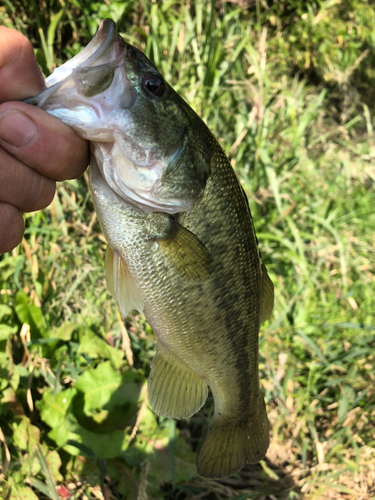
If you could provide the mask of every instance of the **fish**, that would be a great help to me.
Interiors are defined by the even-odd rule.
[[[262,260],[247,197],[224,151],[206,125],[185,101],[178,95],[144,54],[121,37],[113,20],[104,19],[92,41],[79,53],[54,71],[46,80],[46,89],[39,95],[26,100],[65,122],[90,143],[91,151],[89,175],[90,189],[96,212],[108,244],[105,260],[107,288],[116,300],[124,317],[132,310],[142,311],[157,337],[157,351],[151,365],[148,381],[148,396],[151,407],[157,415],[176,419],[189,418],[204,405],[210,389],[214,400],[214,412],[198,449],[196,466],[198,475],[206,478],[219,479],[231,476],[248,464],[256,463],[264,457],[268,449],[270,428],[264,398],[259,386],[258,360],[260,324],[269,318],[273,308],[274,296],[273,286]]]

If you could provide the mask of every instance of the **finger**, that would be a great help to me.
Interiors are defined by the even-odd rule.
[[[4,151],[0,149],[0,200],[16,207],[19,211],[26,212],[35,211],[44,208],[50,204],[53,198],[55,191],[55,182],[49,179],[23,164],[15,158]]]
[[[22,240],[24,229],[24,221],[19,211],[14,206],[4,203],[0,203],[0,254],[10,251],[18,245]]]
[[[88,142],[79,137],[72,129],[59,120],[40,109],[21,102],[10,102],[0,105],[0,146],[9,153],[43,175],[55,180],[64,180],[78,177],[83,173],[89,162],[89,149]]]
[[[16,30],[0,26],[0,77],[1,81],[0,90],[0,102],[3,102],[18,99],[22,99],[32,95],[36,95],[42,91],[45,87],[43,76],[37,64],[32,46],[28,39]]]

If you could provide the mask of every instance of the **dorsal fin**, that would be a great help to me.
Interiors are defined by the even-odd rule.
[[[263,263],[261,264],[262,274],[261,301],[261,311],[260,322],[262,323],[268,319],[272,312],[274,304],[274,287],[272,282],[268,275],[267,270]]]
[[[262,279],[261,290],[261,307],[260,324],[267,320],[270,316],[272,312],[274,304],[274,287],[272,282],[268,275],[267,270],[263,263],[261,262]],[[248,198],[242,186],[240,186],[249,211],[249,215],[252,220],[252,218]],[[254,226],[253,229],[257,245],[258,245],[258,240],[256,237]],[[259,255],[260,261],[262,260],[260,250]]]

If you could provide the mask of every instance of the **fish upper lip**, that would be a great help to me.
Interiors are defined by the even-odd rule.
[[[98,57],[114,42],[118,43],[121,49],[125,50],[125,54],[129,46],[123,39],[118,32],[116,25],[112,19],[107,18],[100,21],[99,27],[95,36],[95,38],[104,37],[101,48],[100,53]]]
[[[99,26],[98,31],[100,34],[104,34],[106,35],[112,30],[116,30],[116,25],[112,19],[108,18],[101,20]]]

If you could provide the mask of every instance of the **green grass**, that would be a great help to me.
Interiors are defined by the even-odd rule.
[[[373,97],[374,70],[373,52],[375,15],[367,3],[354,0],[310,2],[250,2],[246,5],[198,0],[191,2],[107,2],[91,4],[85,0],[51,2],[47,4],[6,1],[0,11],[0,22],[24,32],[34,44],[38,61],[46,74],[80,50],[94,33],[101,17],[113,17],[126,39],[145,51],[171,83],[208,124],[226,151],[248,195],[264,259],[275,286],[275,312],[261,330],[260,355],[261,379],[273,428],[271,445],[265,461],[223,481],[206,481],[195,477],[195,447],[212,410],[212,400],[188,422],[176,423],[155,417],[146,405],[144,385],[155,350],[155,337],[142,316],[128,316],[123,327],[115,304],[106,291],[103,270],[105,244],[86,188],[86,177],[59,184],[55,201],[43,212],[25,215],[26,233],[22,245],[0,259],[0,433],[1,497],[13,499],[56,498],[68,487],[73,498],[260,499],[375,498],[375,353],[375,247]]]

